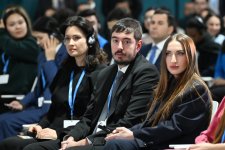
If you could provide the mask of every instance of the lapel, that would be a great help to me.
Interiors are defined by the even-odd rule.
[[[148,44],[144,46],[143,47],[140,52],[144,57],[147,57],[147,55],[149,52],[152,46],[152,44]]]
[[[61,63],[65,58],[65,56],[67,56],[66,48],[64,44],[62,44],[59,49],[57,53],[56,54],[55,61],[59,66]]]
[[[112,64],[114,65],[108,66],[105,70],[104,68],[104,72],[100,72],[101,76],[98,77],[98,79],[100,82],[99,86],[96,88],[98,88],[97,90],[99,94],[98,98],[96,100],[96,107],[100,116],[101,112],[102,111],[104,106],[108,99],[108,95],[111,88],[112,84],[117,72],[118,68],[116,64]]]
[[[127,86],[129,82],[130,84],[131,80],[132,75],[133,77],[132,71],[133,73],[133,67],[134,69],[136,65],[135,62],[140,61],[140,57],[141,57],[139,53],[138,53],[134,61],[130,63],[129,67],[127,69],[122,79],[116,92],[111,102],[111,106],[109,114],[109,118],[115,110],[116,108],[116,106],[119,100],[119,97],[120,95]]]

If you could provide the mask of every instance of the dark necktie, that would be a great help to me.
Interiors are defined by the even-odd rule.
[[[119,85],[124,73],[122,71],[118,71],[114,81],[112,92],[111,101],[115,95],[116,92],[119,86]]]
[[[156,54],[157,46],[156,45],[152,47],[150,51],[150,55],[149,60],[150,63],[154,64],[154,59]]]
[[[120,82],[122,79],[124,73],[122,71],[118,71],[113,83],[109,93],[108,96],[108,97],[107,101],[106,101],[101,113],[100,118],[99,116],[98,122],[93,133],[95,133],[97,130],[99,122],[103,121],[107,121],[106,120],[108,117],[108,115],[112,101],[115,94],[119,86]]]

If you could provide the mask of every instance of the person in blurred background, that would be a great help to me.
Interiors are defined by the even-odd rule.
[[[21,101],[15,100],[7,104],[11,111],[4,113],[0,115],[0,141],[8,137],[18,135],[22,130],[22,124],[30,124],[39,122],[42,117],[48,112],[50,105],[42,102],[44,100],[51,100],[51,93],[49,88],[55,76],[62,61],[67,57],[66,48],[62,43],[63,37],[59,31],[58,23],[55,19],[48,17],[41,17],[34,23],[33,28],[33,34],[37,39],[38,43],[44,51],[39,54],[38,59],[38,78],[37,83],[33,91],[27,94]]]
[[[40,52],[40,48],[37,44],[36,40],[31,34],[31,26],[30,21],[28,16],[23,8],[18,6],[16,6],[6,9],[3,15],[3,24],[0,25],[0,53],[1,57],[0,62],[0,74],[2,75],[0,87],[0,95],[9,94],[20,94],[24,95],[30,91],[37,73],[37,58]]]

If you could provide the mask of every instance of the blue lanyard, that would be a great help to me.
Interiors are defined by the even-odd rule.
[[[46,81],[45,76],[42,68],[41,70],[41,75],[43,90],[46,86]]]
[[[71,71],[70,79],[69,88],[68,99],[71,112],[71,120],[73,120],[74,102],[75,104],[77,92],[81,83],[82,80],[85,74],[85,70],[83,70],[80,77],[79,78],[79,79],[75,88],[74,93],[72,93],[72,87],[74,75],[74,70],[72,73]]]
[[[224,131],[221,141],[221,143],[224,143],[225,141],[225,131]]]
[[[8,70],[9,59],[5,60],[5,53],[3,53],[2,56],[2,61],[4,65],[3,70],[3,74],[6,74]]]

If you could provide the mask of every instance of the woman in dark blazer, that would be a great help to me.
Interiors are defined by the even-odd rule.
[[[171,144],[177,144],[181,143],[183,144],[194,143],[195,138],[202,130],[206,129],[210,120],[211,108],[211,95],[208,88],[200,78],[196,58],[196,51],[195,46],[191,38],[183,34],[177,34],[170,37],[166,42],[163,48],[161,63],[161,71],[159,84],[155,90],[154,99],[150,107],[147,118],[144,122],[129,129],[122,127],[117,128],[110,134],[106,138],[107,142],[104,149],[107,150],[122,150],[127,149],[131,150],[144,149],[162,149],[166,148]]]
[[[38,146],[40,141],[48,139],[47,143],[48,142],[60,142],[56,139],[60,137],[60,134],[68,124],[66,122],[74,123],[80,119],[85,111],[92,94],[96,79],[95,79],[98,73],[105,65],[103,65],[106,59],[102,51],[100,51],[98,42],[93,28],[91,24],[82,17],[70,17],[64,24],[60,30],[65,34],[64,43],[66,47],[69,57],[66,59],[61,68],[58,72],[51,86],[52,96],[52,103],[49,111],[38,124],[29,128],[29,131],[36,134],[36,138],[34,139],[23,140],[17,137],[9,138],[5,140],[0,143],[0,149],[22,149],[28,144],[28,148],[40,149],[35,147]]]

